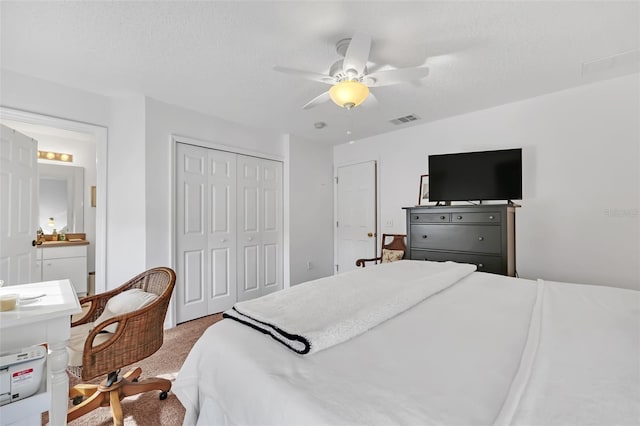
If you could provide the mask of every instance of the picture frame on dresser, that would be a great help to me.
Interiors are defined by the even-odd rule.
[[[419,196],[417,206],[426,206],[435,205],[435,203],[429,201],[429,174],[425,174],[420,176],[420,181]]]

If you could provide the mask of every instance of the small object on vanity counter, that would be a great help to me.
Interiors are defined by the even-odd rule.
[[[58,241],[58,234],[56,230],[57,229],[53,229],[52,236],[52,241]]]
[[[15,309],[19,295],[17,294],[12,293],[8,294],[4,294],[0,296],[0,311],[10,311]]]

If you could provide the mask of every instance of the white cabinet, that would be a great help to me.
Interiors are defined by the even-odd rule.
[[[75,245],[73,246],[55,246],[40,248],[36,265],[36,277],[43,281],[47,281],[69,279],[79,296],[85,296],[87,293],[87,245]]]

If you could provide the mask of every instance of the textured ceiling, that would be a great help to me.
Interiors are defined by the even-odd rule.
[[[420,117],[417,124],[584,84],[596,79],[637,70],[637,56],[632,56],[630,66],[584,77],[581,64],[640,49],[640,3],[634,1],[512,2],[355,2],[279,2],[266,1],[248,2],[1,2],[1,67],[18,72],[106,95],[140,93],[155,99],[258,128],[268,128],[334,144],[399,129],[388,121],[411,113]],[[359,31],[372,35],[371,69],[428,65],[431,73],[423,82],[372,89],[380,105],[346,111],[329,102],[309,110],[300,109],[306,102],[327,89],[326,85],[277,73],[271,67],[278,65],[325,73],[337,57],[334,43]],[[328,123],[323,130],[313,128],[316,121]]]

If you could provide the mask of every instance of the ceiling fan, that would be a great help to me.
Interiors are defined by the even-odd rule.
[[[367,64],[371,46],[371,37],[362,33],[356,33],[353,37],[340,40],[336,45],[337,53],[344,57],[332,65],[328,75],[285,67],[275,66],[273,70],[327,84],[332,86],[329,90],[321,94],[305,104],[302,109],[311,108],[330,99],[339,106],[347,109],[351,109],[359,105],[368,97],[375,101],[375,98],[368,88],[385,86],[418,80],[427,76],[429,72],[428,67],[417,67],[387,70],[368,73]]]

